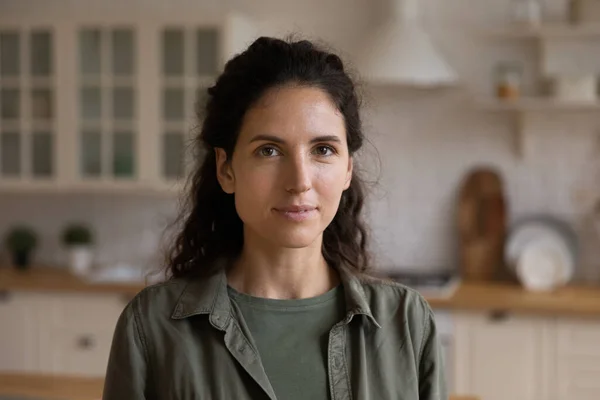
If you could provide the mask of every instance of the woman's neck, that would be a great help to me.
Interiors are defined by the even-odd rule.
[[[317,240],[311,246],[297,249],[289,248],[275,248],[271,245],[245,236],[244,247],[240,256],[231,266],[227,272],[228,284],[237,291],[258,297],[278,299],[294,299],[315,297],[328,291],[339,284],[339,275],[333,268],[329,267],[322,254],[321,245],[322,239]]]

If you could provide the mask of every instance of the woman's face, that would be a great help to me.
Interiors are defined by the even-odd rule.
[[[336,214],[343,191],[349,187],[352,174],[352,161],[348,152],[344,119],[324,90],[316,88],[289,85],[269,90],[245,115],[231,161],[227,162],[224,149],[217,149],[217,170],[219,182],[226,193],[235,193],[235,203],[238,214],[244,224],[244,235],[257,235],[259,239],[280,247],[297,248],[306,247],[321,239],[322,234]]]

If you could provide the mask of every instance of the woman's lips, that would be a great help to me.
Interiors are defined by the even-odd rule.
[[[304,221],[313,217],[317,214],[317,208],[313,206],[303,205],[298,206],[287,206],[283,207],[275,208],[275,211],[286,219],[291,221],[298,222]]]

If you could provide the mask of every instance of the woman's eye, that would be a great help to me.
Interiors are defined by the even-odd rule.
[[[260,149],[259,150],[259,155],[265,157],[272,157],[279,154],[277,150],[273,147],[264,147]]]
[[[315,148],[316,152],[319,156],[329,156],[335,153],[334,149],[329,146],[319,146]]]

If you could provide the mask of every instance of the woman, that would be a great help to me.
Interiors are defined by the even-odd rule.
[[[357,94],[340,58],[305,41],[289,42],[263,37],[255,41],[246,51],[230,60],[215,85],[211,87],[197,146],[209,152],[191,179],[190,207],[168,260],[169,281],[143,290],[125,309],[116,328],[105,384],[104,399],[277,399],[284,400],[303,399],[446,399],[441,354],[431,309],[417,293],[401,285],[368,277],[367,233],[362,221],[363,189],[353,158],[363,143]]]

